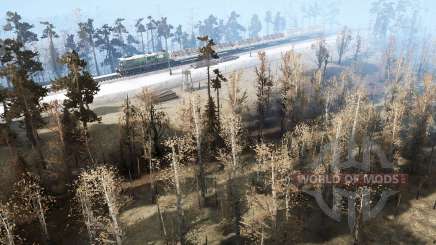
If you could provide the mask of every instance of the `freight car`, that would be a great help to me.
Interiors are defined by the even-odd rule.
[[[187,49],[181,51],[173,52],[170,57],[169,53],[165,51],[136,55],[129,57],[118,59],[118,66],[115,73],[101,76],[93,78],[101,82],[119,78],[168,68],[168,66],[175,67],[185,65],[189,65],[193,68],[200,68],[205,66],[205,61],[199,59],[198,49]],[[293,42],[316,38],[324,35],[322,30],[314,28],[312,30],[304,31],[290,31],[288,35],[282,34],[277,34],[271,35],[261,38],[246,40],[237,43],[225,44],[220,44],[216,46],[219,59],[210,61],[211,66],[219,63],[237,59],[239,54],[252,51],[285,44]]]

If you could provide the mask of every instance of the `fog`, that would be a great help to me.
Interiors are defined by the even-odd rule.
[[[113,22],[115,18],[121,17],[126,18],[126,25],[133,25],[136,18],[151,16],[155,18],[166,16],[173,25],[181,24],[191,29],[195,23],[211,14],[225,19],[233,10],[241,14],[241,24],[247,24],[253,14],[258,14],[262,17],[267,10],[274,12],[279,11],[287,17],[289,23],[294,19],[301,24],[305,22],[302,9],[315,1],[307,1],[299,0],[295,1],[284,0],[262,1],[258,0],[250,1],[235,1],[231,0],[209,1],[199,1],[151,0],[143,1],[139,0],[109,1],[98,0],[88,1],[83,0],[67,1],[45,0],[2,0],[0,11],[3,15],[8,11],[15,11],[22,15],[23,19],[31,23],[38,23],[42,21],[49,21],[54,23],[60,31],[68,32],[76,28],[76,22],[89,18],[94,18],[97,25]],[[369,15],[370,1],[354,0],[331,0],[327,1],[318,1],[321,8],[329,8],[338,10],[335,20],[338,24],[346,24],[350,26],[365,27],[369,24]],[[39,24],[35,24],[36,31],[42,28]],[[0,23],[4,23],[5,19],[1,18]]]
[[[126,27],[131,30],[136,19],[142,17],[153,16],[155,19],[164,16],[168,17],[168,21],[175,26],[181,24],[188,30],[194,28],[195,24],[212,14],[225,20],[233,10],[241,15],[240,23],[247,26],[253,14],[258,14],[262,19],[267,10],[274,12],[279,11],[286,16],[288,25],[295,24],[302,26],[309,24],[308,9],[312,6],[316,8],[320,15],[330,12],[332,16],[320,17],[316,24],[326,25],[331,21],[337,26],[345,25],[356,28],[367,28],[371,26],[375,18],[370,12],[371,4],[378,1],[362,0],[277,0],[268,1],[260,0],[241,0],[199,1],[189,0],[185,1],[167,0],[126,0],[122,1],[106,0],[96,0],[90,1],[80,0],[68,1],[46,0],[2,0],[0,7],[0,13],[4,16],[7,11],[16,11],[22,16],[24,20],[35,25],[35,30],[39,32],[42,28],[40,21],[51,21],[61,33],[72,32],[77,29],[77,22],[91,18],[95,19],[95,24],[100,25],[107,23],[112,24],[115,18],[121,17],[126,19]],[[409,11],[418,11],[420,24],[428,31],[432,30],[432,17],[435,13],[436,2],[431,0],[392,0],[393,3],[410,2]],[[0,24],[5,24],[5,18],[0,18]],[[0,30],[0,36],[8,35]],[[328,21],[324,18],[332,19]]]
[[[309,0],[274,0],[268,1],[262,0],[244,1],[240,0],[200,1],[150,0],[146,1],[134,0],[115,1],[111,0],[99,0],[87,1],[83,0],[67,1],[45,0],[2,0],[0,7],[0,26],[6,25],[6,11],[16,12],[22,17],[22,21],[28,22],[35,26],[32,30],[40,37],[44,27],[40,22],[47,21],[53,24],[56,31],[60,37],[53,40],[55,48],[59,50],[60,55],[64,53],[67,34],[74,34],[77,40],[78,22],[84,22],[89,18],[94,19],[94,27],[99,28],[105,24],[112,26],[117,18],[124,18],[123,24],[127,30],[134,38],[139,39],[135,26],[136,20],[150,16],[156,20],[167,17],[169,23],[175,28],[179,25],[183,25],[183,31],[188,35],[203,35],[198,27],[199,22],[212,15],[226,23],[232,11],[236,11],[239,16],[236,21],[246,29],[250,24],[253,15],[257,14],[263,26],[258,34],[262,36],[273,33],[266,28],[265,17],[267,11],[271,11],[273,18],[279,12],[286,22],[284,28],[279,32],[287,32],[292,29],[303,30],[322,29],[327,33],[333,34],[347,26],[357,33],[375,34],[370,37],[378,36],[372,44],[382,47],[392,34],[401,41],[408,42],[409,47],[414,45],[406,40],[430,38],[435,28],[434,18],[436,3],[431,0]],[[41,39],[33,44],[42,55],[42,62],[47,65],[47,43]],[[14,33],[5,31],[1,27],[0,32],[0,39],[14,38]],[[240,38],[249,38],[249,32],[242,30]],[[103,52],[97,52],[97,56],[103,56]],[[176,50],[171,43],[170,51]]]

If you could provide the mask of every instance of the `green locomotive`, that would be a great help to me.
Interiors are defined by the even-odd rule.
[[[118,65],[117,72],[123,76],[125,75],[129,75],[146,72],[154,70],[161,68],[165,68],[169,61],[169,54],[166,52],[155,52],[157,53],[144,54],[140,55],[136,55],[126,58],[118,58]]]

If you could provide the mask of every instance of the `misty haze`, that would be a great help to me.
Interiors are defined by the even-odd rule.
[[[257,0],[250,1],[138,0],[114,1],[110,0],[0,0],[0,244],[10,245],[29,244],[55,245],[92,244],[142,245],[273,244],[345,244],[436,244],[436,42],[436,3],[431,0]]]

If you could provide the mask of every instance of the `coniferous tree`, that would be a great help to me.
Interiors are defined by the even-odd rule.
[[[168,126],[168,119],[166,114],[162,111],[157,108],[157,99],[155,95],[148,89],[144,89],[138,96],[140,102],[137,115],[139,117],[139,121],[142,132],[144,138],[143,141],[150,145],[149,150],[151,155],[156,156],[162,156],[163,152],[163,141],[166,137]]]
[[[97,41],[95,42],[96,46],[100,48],[100,50],[104,51],[106,54],[105,58],[103,62],[104,65],[109,65],[111,72],[115,72],[115,70],[118,60],[116,60],[122,56],[122,54],[119,49],[122,48],[123,44],[119,39],[115,38],[111,38],[112,33],[114,30],[113,28],[106,24],[101,27],[101,28],[97,29],[96,34]]]
[[[131,104],[128,95],[124,102],[123,109],[123,113],[120,118],[120,159],[121,163],[125,165],[125,167],[129,174],[130,179],[132,179],[135,168],[134,167],[134,162],[139,162],[136,155],[135,141],[135,126],[134,119],[137,113],[137,108]],[[141,175],[140,174],[140,168],[138,165],[137,172],[137,176]],[[127,158],[124,152],[127,147]]]
[[[26,22],[23,22],[21,16],[16,12],[12,12],[8,11],[6,14],[7,16],[6,21],[6,25],[2,28],[6,31],[10,31],[15,33],[16,37],[16,41],[21,43],[24,45],[31,42],[38,41],[37,34],[36,34],[31,31],[30,31],[34,26]]]
[[[279,12],[277,12],[273,22],[274,28],[274,33],[279,33],[283,32],[286,28],[286,21],[285,17],[281,16],[281,13]]]
[[[97,59],[96,48],[99,45],[96,45],[97,34],[97,30],[94,28],[93,19],[88,19],[87,22],[83,22],[78,24],[79,25],[79,29],[78,36],[80,40],[78,45],[81,51],[82,50],[84,49],[87,50],[86,46],[90,46],[92,51],[94,65],[96,72],[99,77],[100,73],[99,66]],[[85,57],[88,55],[83,55],[80,50],[81,55]]]
[[[146,32],[146,28],[142,22],[144,19],[145,18],[139,18],[136,23],[135,25],[136,29],[136,32],[140,34],[141,38],[141,44],[142,52],[145,53],[145,51],[144,38],[143,33]]]
[[[232,11],[229,18],[226,23],[225,26],[225,31],[224,35],[227,42],[231,42],[231,43],[239,41],[243,38],[241,32],[245,32],[247,30],[236,20],[241,16],[234,11]]]
[[[266,25],[266,35],[270,35],[270,24],[273,24],[273,19],[271,11],[268,10],[265,14],[264,20]]]
[[[182,29],[182,25],[178,25],[175,30],[174,35],[173,42],[175,42],[180,45],[179,46],[180,50],[183,50],[185,41],[186,39],[186,34]]]
[[[211,80],[212,84],[212,88],[214,88],[216,92],[217,109],[217,113],[218,121],[220,118],[220,109],[219,90],[220,90],[222,86],[222,82],[227,82],[227,80],[219,70],[220,69],[214,69],[213,71],[216,77]]]
[[[55,47],[53,39],[58,38],[60,36],[56,33],[54,25],[46,21],[47,22],[39,22],[43,25],[45,25],[45,28],[41,37],[43,39],[48,39],[49,46],[48,50],[50,59],[50,63],[53,71],[57,77],[60,77],[62,72],[62,68],[60,66],[58,61],[59,57],[58,56],[58,52]]]
[[[158,36],[161,38],[164,38],[165,42],[165,52],[167,52],[168,56],[167,63],[168,61],[168,68],[171,76],[172,73],[170,56],[168,44],[168,39],[172,37],[173,35],[173,33],[171,32],[173,28],[173,26],[167,23],[167,19],[166,17],[162,17],[157,27]]]
[[[218,19],[217,17],[213,15],[209,15],[205,20],[199,22],[196,26],[198,30],[199,35],[204,36],[208,36],[216,42],[219,43],[223,37],[224,27],[223,21]]]
[[[6,117],[11,119],[24,117],[24,126],[26,130],[26,135],[32,145],[37,151],[42,162],[44,161],[37,129],[44,124],[42,118],[41,114],[45,106],[41,102],[42,98],[47,95],[47,90],[33,81],[32,77],[38,72],[42,71],[42,64],[36,60],[38,54],[24,48],[23,44],[11,39],[5,39],[4,44],[5,53],[1,58],[2,67],[0,72],[0,76],[4,77],[12,84],[12,89],[8,94],[9,104],[6,111],[7,113]]]
[[[75,50],[77,53],[78,49],[77,45],[75,41],[75,37],[74,34],[67,34],[67,36],[65,42],[64,47],[66,51],[66,52],[70,52],[74,50]]]
[[[204,44],[204,46],[200,48],[200,59],[206,61],[207,63],[207,79],[208,83],[207,85],[208,93],[208,97],[211,97],[210,84],[210,60],[219,58],[218,55],[214,49],[215,43],[214,41],[207,36],[201,36],[203,37],[198,37],[198,40],[202,41]]]
[[[113,26],[113,33],[116,38],[123,44],[125,43],[124,40],[124,34],[127,34],[128,32],[126,27],[124,26],[123,21],[125,21],[125,19],[123,18],[117,18]]]
[[[249,33],[249,37],[251,38],[255,38],[259,37],[259,33],[261,32],[262,28],[262,24],[260,20],[258,15],[256,14],[254,14],[251,19],[250,25],[248,29]]]
[[[269,104],[273,83],[271,74],[270,69],[267,62],[267,58],[265,52],[258,52],[258,56],[261,63],[260,63],[259,67],[256,67],[256,73],[257,77],[256,82],[257,109],[258,115],[258,120],[259,140],[263,140],[263,129],[265,125],[266,114],[268,110]]]
[[[148,16],[147,19],[148,19],[148,23],[146,25],[147,30],[150,32],[150,40],[147,41],[148,44],[151,40],[152,47],[151,52],[155,52],[156,51],[155,42],[155,31],[157,28],[157,22],[151,17],[153,16]],[[149,51],[150,53],[150,50]]]
[[[89,138],[88,131],[88,124],[100,120],[95,113],[90,108],[90,104],[92,104],[94,100],[94,96],[99,92],[99,85],[86,70],[86,62],[80,58],[77,52],[73,51],[65,54],[62,58],[62,63],[66,65],[69,71],[66,76],[56,81],[55,86],[66,90],[66,98],[63,103],[64,107],[64,121],[67,129],[71,129],[72,138],[74,139],[78,136],[76,132],[80,132],[80,135],[88,153],[91,162],[94,162],[92,155],[89,148],[88,139]],[[81,130],[77,129],[75,122],[77,120],[83,125]]]
[[[124,52],[125,56],[129,57],[137,54],[140,53],[137,49],[136,47],[140,42],[134,38],[134,36],[130,34],[128,34],[127,39],[127,43],[123,45]]]

